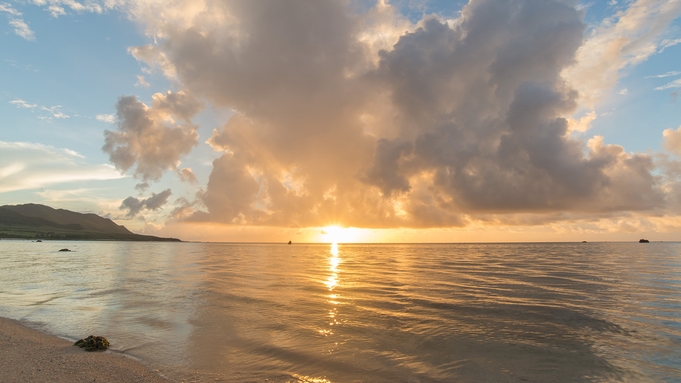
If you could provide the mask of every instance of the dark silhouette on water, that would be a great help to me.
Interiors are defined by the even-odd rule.
[[[649,243],[649,240],[645,239],[641,239],[640,238],[639,243]]]
[[[292,241],[289,240],[288,243],[290,246],[292,243]]]

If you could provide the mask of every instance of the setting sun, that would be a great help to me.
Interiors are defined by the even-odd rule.
[[[345,228],[335,225],[323,227],[321,233],[321,242],[338,243],[353,243],[362,242],[362,239],[365,235],[361,232],[364,230],[357,228]]]

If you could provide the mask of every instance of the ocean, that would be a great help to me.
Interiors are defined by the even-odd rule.
[[[0,245],[0,316],[21,320],[31,327],[73,340],[93,334],[108,337],[114,351],[132,355],[174,381],[277,382],[681,382],[681,243],[521,243],[499,244],[273,244],[23,241],[1,240]]]

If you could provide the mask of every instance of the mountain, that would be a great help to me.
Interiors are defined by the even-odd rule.
[[[37,204],[26,204],[22,205],[10,205],[0,206],[0,238],[52,239],[95,240],[123,240],[146,241],[181,241],[174,238],[162,238],[153,236],[134,234],[122,225],[118,225],[111,220],[94,214],[84,214],[62,209],[54,209],[48,206]]]

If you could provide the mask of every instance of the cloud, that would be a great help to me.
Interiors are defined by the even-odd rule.
[[[16,16],[20,16],[23,14],[14,8],[8,3],[0,3],[0,12],[10,14],[8,15]]]
[[[681,126],[675,130],[670,128],[663,131],[663,145],[664,149],[677,155],[681,157]]]
[[[187,182],[194,183],[194,184],[198,182],[198,181],[195,174],[194,173],[191,168],[184,168],[180,170],[179,170],[178,174],[179,174],[181,180]]]
[[[43,112],[38,118],[44,120],[50,121],[54,119],[64,119],[71,117],[59,110],[62,107],[59,105],[49,107],[41,106],[37,104],[31,104],[21,99],[16,99],[9,102],[19,108],[36,109]]]
[[[7,13],[10,17],[8,24],[13,27],[15,34],[29,41],[35,41],[35,35],[26,22],[21,18],[22,14],[9,3],[0,3],[0,13]]]
[[[78,181],[118,179],[122,177],[113,166],[106,164],[89,164],[84,162],[84,157],[78,153],[71,150],[33,143],[19,142],[6,142],[0,141],[0,193],[12,191],[43,188],[47,186]]]
[[[110,114],[101,114],[95,116],[95,119],[99,121],[112,124],[115,123],[115,116]]]
[[[48,112],[49,116],[48,115],[47,119],[54,119],[52,118],[63,119],[69,118],[71,117],[58,110],[62,107],[59,105],[56,106],[48,107],[41,106],[40,109],[44,111]]]
[[[401,19],[390,5],[381,2],[365,13],[351,12],[343,2],[207,1],[141,3],[134,13],[155,43],[130,49],[132,56],[169,76],[190,96],[207,101],[212,107],[231,111],[231,116],[206,142],[221,155],[215,161],[205,189],[198,194],[196,209],[181,211],[186,220],[218,222],[235,225],[304,227],[340,224],[358,227],[450,227],[470,225],[488,219],[509,223],[531,216],[533,224],[577,217],[601,217],[664,209],[668,200],[652,156],[630,152],[597,136],[586,141],[569,136],[571,131],[585,132],[597,115],[592,111],[577,119],[570,119],[581,105],[596,102],[604,90],[613,89],[620,72],[655,54],[661,34],[681,8],[673,3],[637,1],[589,34],[575,2],[524,0],[505,1],[483,0],[469,2],[454,21],[428,16],[413,25]],[[188,123],[197,108],[167,98],[148,107],[133,97],[122,97],[118,104],[119,130],[107,133],[106,151],[119,169],[126,171],[137,164],[136,175],[144,180],[157,180],[165,170],[179,171],[179,161],[196,143],[195,128]]]
[[[101,192],[102,189],[86,188],[76,188],[78,189],[56,190],[42,190],[35,193],[38,196],[45,201],[55,202],[59,203],[65,201],[76,201],[85,199],[94,195]]]
[[[65,15],[66,13],[64,8],[60,6],[56,5],[50,5],[47,10],[50,12],[51,17],[56,18],[57,18],[62,15]]]
[[[666,84],[662,86],[656,87],[655,90],[663,90],[675,88],[681,88],[681,78],[680,78]]]
[[[570,118],[566,118],[568,125],[568,132],[578,132],[583,133],[590,129],[592,126],[593,121],[598,117],[595,111],[591,111],[586,114],[579,119]]]
[[[10,19],[9,23],[14,29],[15,34],[23,38],[28,41],[35,41],[35,34],[24,20],[19,18]]]
[[[120,98],[117,104],[118,129],[114,131],[105,130],[105,144],[102,149],[109,154],[110,160],[121,172],[126,172],[134,167],[133,175],[144,181],[159,181],[164,171],[177,169],[183,156],[190,152],[197,143],[198,134],[196,132],[197,126],[193,125],[190,120],[202,107],[201,103],[189,94],[181,92],[167,94],[155,93],[151,107],[143,103],[134,96],[125,96]],[[181,119],[181,124],[176,122],[174,118]]]
[[[196,206],[200,203],[197,200],[191,201],[185,198],[181,197],[174,202],[175,208],[171,211],[170,216],[171,219],[177,221],[182,221],[193,215],[196,210]]]
[[[618,93],[620,95],[627,95],[628,93],[628,89],[626,88],[621,89]]]
[[[155,211],[161,208],[166,204],[168,197],[172,194],[170,189],[167,189],[159,193],[152,193],[152,196],[146,199],[141,200],[134,197],[128,197],[121,203],[120,210],[128,210],[126,215],[131,218],[135,216],[144,210],[150,210]]]
[[[681,75],[681,72],[677,71],[672,71],[659,75],[647,76],[644,78],[663,78],[673,76]]]
[[[660,44],[660,48],[659,53],[662,53],[665,49],[676,45],[681,43],[681,38],[676,38],[678,39],[667,39],[663,40]]]
[[[20,99],[17,99],[10,101],[10,105],[11,104],[15,105],[20,108],[25,108],[32,109],[37,107],[39,105],[35,104],[31,104],[26,102],[26,101]]]
[[[670,42],[662,38],[669,25],[681,15],[681,2],[662,0],[636,0],[630,2],[627,7],[618,11],[612,16],[604,20],[590,31],[579,48],[575,57],[575,64],[565,68],[563,75],[578,91],[581,97],[580,103],[592,108],[617,82],[622,73],[632,67],[643,62],[658,52],[658,48]]]
[[[52,17],[57,17],[65,14],[65,6],[75,12],[82,13],[86,12],[97,13],[103,13],[105,10],[120,6],[126,3],[125,1],[103,1],[87,0],[83,3],[73,0],[32,0],[33,4],[40,6],[50,12]],[[129,3],[134,4],[134,1]]]
[[[135,84],[135,86],[138,86],[147,88],[151,85],[145,80],[144,76],[138,74],[137,79],[138,80]]]

